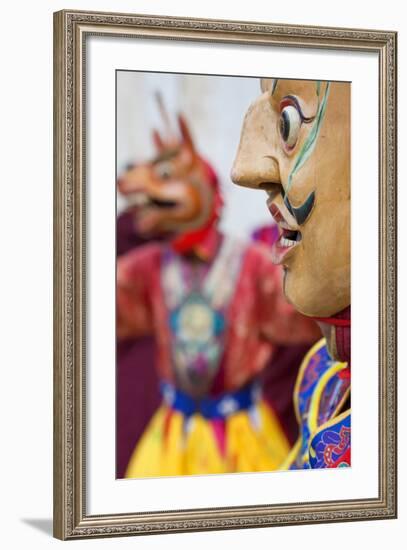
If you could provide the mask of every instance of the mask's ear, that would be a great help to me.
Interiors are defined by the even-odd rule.
[[[181,135],[183,144],[185,145],[192,151],[194,150],[194,146],[191,134],[187,124],[186,120],[182,114],[178,114],[178,122]]]
[[[157,151],[157,153],[161,153],[165,149],[165,145],[158,131],[154,129],[152,133],[152,137],[154,145]]]

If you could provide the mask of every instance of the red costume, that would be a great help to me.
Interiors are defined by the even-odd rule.
[[[234,289],[227,307],[225,340],[228,346],[223,351],[218,369],[208,389],[212,396],[241,387],[262,370],[271,356],[273,349],[269,341],[286,344],[314,338],[315,328],[306,319],[298,314],[285,300],[281,288],[281,270],[273,265],[268,249],[260,243],[237,244],[234,252],[241,255],[239,269],[234,285]],[[149,334],[155,332],[159,348],[157,365],[161,378],[174,384],[177,378],[172,364],[171,329],[168,320],[168,309],[162,285],[162,267],[166,260],[175,256],[169,245],[154,243],[132,251],[119,259],[117,271],[118,292],[117,296],[118,310],[118,332],[121,337]],[[199,276],[202,280],[225,243],[225,239],[215,227],[204,242],[200,243],[200,249],[206,251],[207,259],[198,266]],[[184,270],[191,271],[191,263],[187,257],[176,255]]]

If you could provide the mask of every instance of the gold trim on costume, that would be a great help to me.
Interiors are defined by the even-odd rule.
[[[303,378],[304,372],[314,354],[316,354],[322,347],[326,345],[326,339],[322,338],[312,346],[305,356],[300,366],[295,385],[294,390],[293,398],[294,402],[294,408],[298,423],[301,424],[302,420],[300,414],[298,401],[299,389]]]
[[[282,470],[289,470],[292,465],[296,459],[298,455],[298,453],[301,447],[301,435],[300,435],[284,461],[283,462],[279,469]]]
[[[313,391],[308,412],[308,419],[307,423],[311,435],[318,427],[317,423],[318,419],[319,407],[321,399],[322,394],[328,383],[336,374],[347,367],[347,363],[343,363],[337,362],[324,373],[321,377]],[[338,409],[338,405],[337,407],[331,418],[335,415]]]

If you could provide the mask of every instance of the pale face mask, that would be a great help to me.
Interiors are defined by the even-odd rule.
[[[284,288],[287,298],[301,312],[309,316],[330,317],[350,305],[350,83],[266,79],[261,82],[262,95],[251,105],[245,117],[239,147],[232,171],[232,179],[237,184],[265,190],[268,195],[267,204],[280,229],[280,239],[273,248],[274,262],[285,266]]]

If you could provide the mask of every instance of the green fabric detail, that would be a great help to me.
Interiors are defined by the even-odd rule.
[[[301,168],[311,155],[315,147],[319,133],[322,124],[326,109],[327,101],[329,93],[330,84],[328,81],[322,101],[319,105],[313,126],[297,157],[293,167],[289,175],[286,192],[287,194],[291,186],[293,177]]]

